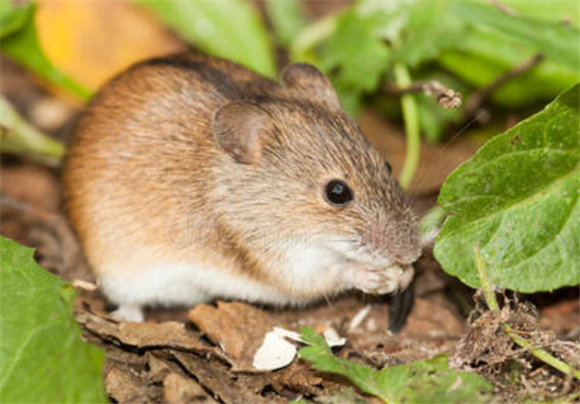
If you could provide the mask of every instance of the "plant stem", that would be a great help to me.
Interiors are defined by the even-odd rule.
[[[517,334],[507,323],[503,323],[503,328],[507,335],[518,345],[523,348],[527,349],[530,353],[543,362],[549,365],[567,375],[572,374],[574,378],[580,380],[580,371],[573,368],[565,362],[555,357],[549,353],[539,348],[533,348],[531,343]]]
[[[334,33],[338,20],[342,13],[336,13],[319,20],[303,29],[294,39],[289,48],[289,53],[291,61],[296,61],[314,63],[316,59],[312,53],[312,49],[319,43]]]
[[[5,152],[13,153],[41,160],[49,165],[56,166],[59,164],[65,152],[63,144],[58,141],[51,138],[37,130],[24,120],[12,107],[6,99],[0,96],[0,151]]]
[[[407,139],[407,147],[404,165],[399,180],[403,189],[407,189],[411,183],[419,162],[420,150],[420,128],[418,108],[414,94],[404,94],[401,99],[402,110]],[[409,71],[405,65],[401,63],[396,63],[394,67],[395,79],[396,84],[401,88],[408,88],[412,83]]]
[[[485,264],[481,256],[479,245],[475,245],[473,249],[477,268],[481,284],[481,288],[484,294],[484,298],[488,306],[492,312],[499,313],[499,305],[497,301],[493,287],[489,280]]]
[[[533,348],[531,342],[521,337],[513,330],[509,324],[503,323],[502,327],[506,333],[512,340],[516,344],[521,347],[528,350],[529,353],[533,355],[541,361],[567,375],[571,375],[580,381],[580,371],[573,368],[565,362],[555,357],[549,353],[539,348]],[[486,268],[480,252],[479,246],[475,245],[473,249],[477,268],[485,301],[492,312],[499,313],[500,311],[498,303],[495,294],[493,290],[493,286],[489,280]]]

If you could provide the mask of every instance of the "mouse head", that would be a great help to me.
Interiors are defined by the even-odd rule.
[[[379,268],[395,263],[405,265],[414,262],[420,254],[418,227],[416,217],[408,206],[388,164],[361,133],[356,124],[341,108],[336,94],[327,78],[311,65],[292,65],[282,73],[283,89],[270,96],[225,105],[214,114],[212,130],[216,141],[226,153],[224,167],[218,175],[218,196],[221,213],[237,233],[264,252],[288,258],[290,251],[307,251],[311,254],[331,254],[338,260],[358,262]]]

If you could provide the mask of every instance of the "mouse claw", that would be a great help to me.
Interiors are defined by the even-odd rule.
[[[390,299],[389,310],[389,332],[396,333],[400,332],[405,325],[410,314],[414,306],[415,301],[414,290],[414,285],[410,284],[406,289],[395,292]]]

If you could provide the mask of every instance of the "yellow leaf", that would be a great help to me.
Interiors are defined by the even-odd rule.
[[[88,88],[95,90],[109,78],[135,62],[152,57],[163,55],[185,49],[184,45],[148,14],[128,2],[117,0],[100,1],[96,0],[83,1],[73,0],[38,0],[38,10],[36,16],[39,40],[45,53],[58,69],[66,73]]]

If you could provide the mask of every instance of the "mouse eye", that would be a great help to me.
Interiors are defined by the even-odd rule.
[[[389,174],[392,174],[392,168],[390,164],[391,163],[385,162],[385,166]]]
[[[325,196],[328,203],[335,206],[342,206],[350,202],[353,198],[353,194],[351,190],[348,185],[344,182],[340,180],[332,180],[326,185],[325,192]]]

